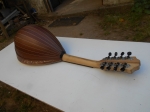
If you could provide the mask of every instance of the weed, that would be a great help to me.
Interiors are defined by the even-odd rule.
[[[113,15],[106,15],[105,17],[104,15],[103,21],[100,23],[98,24],[103,28],[101,29],[106,30],[113,27],[114,25],[118,24],[119,16]]]
[[[84,33],[80,33],[80,36],[84,35],[82,34]]]
[[[133,41],[143,41],[146,37],[141,33],[136,33],[133,37]]]
[[[140,14],[143,13],[150,14],[150,1],[148,0],[134,0],[134,5],[132,9],[132,11]]]
[[[105,31],[104,34],[106,36],[112,34],[108,31]]]
[[[26,102],[28,101],[24,102],[23,101],[20,107],[20,111],[22,112],[26,112],[31,111],[34,107],[33,105],[32,107],[32,102],[30,101]]]

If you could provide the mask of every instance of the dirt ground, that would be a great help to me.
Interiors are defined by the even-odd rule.
[[[137,35],[136,34],[132,28],[126,29],[124,29],[113,24],[116,23],[115,19],[111,19],[113,18],[117,18],[117,22],[119,19],[119,22],[123,22],[127,21],[123,18],[119,16],[115,16],[113,15],[109,21],[104,21],[104,19],[106,20],[108,19],[104,17],[97,14],[90,14],[86,16],[85,17],[78,25],[74,26],[67,26],[53,27],[49,27],[49,25],[55,20],[42,20],[42,22],[38,23],[40,25],[44,27],[50,31],[56,36],[66,37],[77,38],[84,38],[97,39],[110,40],[129,41],[135,41],[133,35]],[[44,103],[37,100],[7,85],[2,82],[0,82],[0,112],[39,112],[59,112],[61,111],[57,109]],[[0,50],[1,50],[13,42],[13,38],[14,36],[13,35],[10,39],[6,40],[1,39],[0,42]],[[148,35],[146,32],[146,38],[143,39],[142,35],[141,33],[140,39],[142,40],[136,40],[139,41],[143,41],[150,42],[150,38],[149,29],[148,31]],[[106,24],[109,22],[111,24]],[[125,23],[120,23],[121,25]]]
[[[44,25],[44,27],[48,29],[50,31],[56,36],[66,37],[81,38],[99,39],[108,40],[125,40],[125,37],[128,35],[130,35],[130,33],[129,31],[127,35],[127,32],[119,32],[119,29],[115,29],[115,31],[112,31],[108,32],[112,34],[108,35],[106,34],[107,32],[102,29],[99,24],[102,22],[102,17],[97,15],[98,14],[89,14],[91,15],[87,15],[78,25],[74,26],[70,26],[64,27],[66,26],[54,27],[48,27],[50,23],[54,22],[52,21],[48,21],[48,24]]]
[[[132,35],[130,31],[122,32],[118,29],[114,29],[114,31],[110,31],[108,32],[103,30],[99,25],[102,20],[102,17],[96,14],[90,14],[86,16],[85,17],[78,25],[74,26],[68,26],[52,27],[47,27],[55,20],[44,20],[41,22],[37,24],[40,25],[44,27],[54,34],[56,36],[66,37],[77,38],[85,38],[96,39],[113,40],[126,40],[126,36]],[[0,50],[1,50],[7,46],[11,43],[13,42],[13,37],[14,39],[15,34],[8,39],[9,40],[4,40],[4,38],[2,37],[0,37]]]
[[[129,12],[128,14],[111,14],[103,15],[96,13],[86,15],[84,19],[77,25],[73,26],[64,26],[54,27],[50,27],[48,26],[56,20],[45,20],[43,24],[40,24],[51,32],[56,36],[64,37],[79,38],[83,38],[98,39],[107,40],[126,41],[133,41],[146,42],[150,42],[150,32],[149,34],[150,29],[150,25],[149,18],[150,20],[150,15],[139,15],[133,14]]]

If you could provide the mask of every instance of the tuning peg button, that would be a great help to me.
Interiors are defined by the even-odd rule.
[[[116,51],[114,54],[114,57],[115,59],[118,54]]]
[[[108,65],[107,70],[110,70],[112,68],[109,66]]]
[[[107,64],[109,65],[105,68],[108,70],[110,70],[112,65],[114,64],[111,62]]]
[[[125,67],[121,67],[123,68],[120,69],[122,72],[125,71]]]
[[[117,69],[120,63],[116,62],[118,63],[115,63],[115,65],[114,70],[117,71]]]
[[[110,51],[108,54],[108,60],[112,54]]]
[[[103,70],[105,66],[102,66],[99,68]]]
[[[123,67],[120,69],[122,72],[126,70],[125,69],[127,65],[127,63],[125,63],[121,66]]]
[[[128,52],[127,55],[128,55],[127,58],[130,58],[130,56],[132,53],[133,52]]]
[[[104,62],[100,65],[102,66],[99,68],[103,70],[104,69],[106,64],[108,63]]]
[[[124,52],[121,52],[121,54],[120,58],[122,58],[124,54]]]

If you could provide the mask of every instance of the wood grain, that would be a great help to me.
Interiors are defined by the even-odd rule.
[[[62,58],[62,60],[68,62],[77,64],[86,66],[96,68],[100,68],[100,61],[96,61],[87,59],[74,56],[68,55],[69,54],[64,54]]]
[[[39,64],[46,64],[53,63],[61,61],[61,59],[60,57],[63,52],[65,52],[65,51],[58,40],[57,39],[53,34],[44,28],[36,25],[28,25],[19,30],[16,35],[14,40],[15,44],[15,48],[18,59],[23,63],[28,64],[38,65]]]
[[[140,60],[139,60],[135,57],[131,57],[126,59],[122,58],[117,58],[103,59],[99,61],[96,61],[82,58],[74,56],[68,55],[65,51],[60,43],[57,39],[51,32],[44,28],[40,26],[34,25],[28,25],[19,30],[16,35],[14,40],[15,44],[15,48],[17,56],[19,61],[26,64],[36,65],[45,64],[55,63],[61,61],[63,61],[77,64],[90,67],[99,68],[108,71],[108,70],[115,71],[113,70],[121,72],[132,73],[140,68]],[[114,69],[115,65],[115,63],[119,63],[119,65],[117,69]],[[124,63],[128,63],[125,65],[124,67]],[[105,63],[105,66],[102,64]]]

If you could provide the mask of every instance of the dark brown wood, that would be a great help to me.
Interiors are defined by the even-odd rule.
[[[15,48],[18,59],[23,63],[28,64],[38,65],[41,64],[46,64],[53,63],[61,61],[61,54],[65,52],[65,51],[58,40],[57,39],[53,34],[46,29],[42,27],[35,25],[28,25],[19,30],[16,35],[14,40],[15,44]]]

